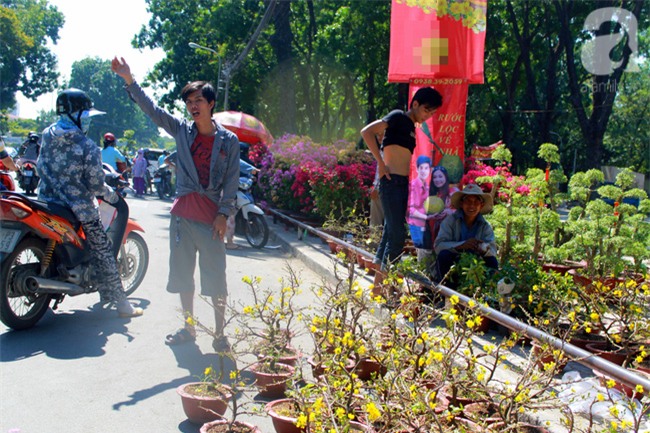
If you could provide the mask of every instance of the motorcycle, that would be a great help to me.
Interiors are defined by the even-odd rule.
[[[10,171],[6,168],[4,164],[0,160],[0,191],[15,191],[15,183]]]
[[[172,172],[170,168],[167,164],[162,164],[155,172],[152,180],[154,185],[155,185],[158,196],[161,199],[169,199],[173,196],[172,179]]]
[[[107,183],[113,187],[121,196],[126,197],[128,193],[127,194],[127,190],[130,186],[129,182],[125,176],[125,173],[121,173],[117,171],[109,164],[103,163],[102,165],[105,175],[107,178]],[[112,179],[109,182],[108,178]]]
[[[34,195],[40,179],[37,172],[36,165],[36,161],[28,159],[20,158],[15,162],[19,169],[17,172],[17,180],[20,187],[25,193],[27,195]]]
[[[10,192],[3,192],[0,202],[0,223],[2,227],[0,234],[0,320],[8,327],[18,330],[32,327],[40,320],[54,299],[53,310],[68,296],[75,296],[97,291],[90,262],[90,254],[81,225],[69,208],[55,204],[30,199],[21,194]],[[140,234],[144,232],[143,227],[129,218],[129,207],[121,195],[114,206],[100,200],[100,213],[117,261],[121,280],[126,294],[130,295],[137,289],[145,277],[149,260],[148,246]]]
[[[252,247],[260,249],[264,247],[268,241],[269,235],[269,228],[262,209],[255,204],[254,199],[251,192],[253,181],[251,177],[242,176],[239,180],[239,187],[236,198],[235,233],[243,234],[248,242]]]

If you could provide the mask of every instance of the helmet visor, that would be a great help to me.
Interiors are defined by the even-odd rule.
[[[88,110],[84,110],[82,113],[81,118],[88,118],[93,117],[98,115],[102,115],[106,114],[105,112],[97,110],[98,109],[92,108]]]

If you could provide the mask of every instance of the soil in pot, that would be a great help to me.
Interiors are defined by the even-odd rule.
[[[194,382],[179,386],[176,391],[181,397],[183,409],[189,421],[196,424],[201,424],[218,419],[225,413],[229,402],[232,397],[232,391],[230,387],[222,384],[216,384],[201,382]]]
[[[305,431],[305,429],[296,426],[297,418],[299,413],[299,409],[293,399],[279,399],[266,404],[265,410],[271,418],[275,429],[277,433],[301,433]]]
[[[231,427],[228,420],[217,420],[205,424],[200,428],[200,433],[262,433],[262,431],[257,427],[251,424],[244,422],[235,420]]]

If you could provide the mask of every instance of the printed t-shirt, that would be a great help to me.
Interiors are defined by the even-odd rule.
[[[177,198],[174,202],[170,211],[172,215],[211,225],[216,217],[219,208],[217,204],[204,195],[197,192],[193,192]],[[190,149],[195,167],[196,167],[199,179],[199,183],[205,188],[209,185],[210,171],[210,166],[214,137],[198,134]]]

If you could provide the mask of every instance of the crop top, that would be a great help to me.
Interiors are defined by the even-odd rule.
[[[381,146],[382,150],[385,146],[392,145],[396,145],[407,148],[412,154],[416,146],[415,131],[415,124],[405,112],[401,110],[392,110],[389,114],[381,119],[388,124]]]

